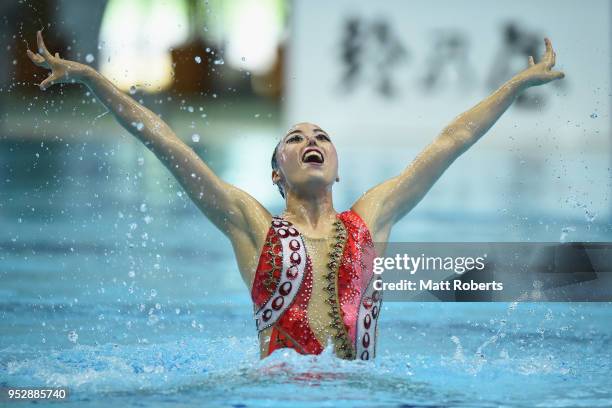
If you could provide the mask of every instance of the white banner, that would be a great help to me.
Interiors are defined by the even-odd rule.
[[[580,2],[571,0],[519,1],[514,0],[492,1],[475,0],[467,1],[438,0],[423,2],[394,0],[376,1],[297,1],[292,9],[291,36],[288,61],[286,118],[288,122],[311,121],[336,132],[341,139],[363,132],[394,143],[399,138],[420,141],[430,140],[457,115],[473,106],[526,66],[528,55],[533,54],[537,62],[544,51],[543,37],[549,36],[557,53],[557,69],[566,72],[566,79],[528,90],[493,128],[498,135],[485,142],[507,147],[507,136],[519,137],[528,130],[531,135],[551,134],[562,139],[557,143],[570,146],[583,144],[584,131],[589,132],[590,146],[597,151],[602,145],[608,146],[610,98],[610,3],[606,0]]]

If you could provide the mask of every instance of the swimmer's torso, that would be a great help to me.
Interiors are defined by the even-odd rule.
[[[309,238],[302,235],[291,223],[279,218],[274,218],[263,248],[253,283],[252,296],[254,303],[262,358],[279,348],[292,348],[303,354],[319,354],[330,340],[333,344],[336,353],[339,357],[368,359],[374,356],[377,320],[380,309],[380,294],[373,290],[371,264],[374,253],[370,234],[364,223],[353,210],[338,214],[331,236],[324,238]]]
[[[325,301],[327,299],[325,290],[326,282],[324,275],[326,270],[329,257],[329,251],[332,240],[331,238],[312,238],[302,235],[304,241],[312,264],[312,294],[307,309],[308,322],[312,330],[321,345],[326,345],[332,338],[333,334],[330,327],[332,323],[332,319],[330,315],[332,311],[331,305]],[[271,327],[264,330],[260,335],[260,350],[262,356],[266,356],[269,344],[271,331]]]

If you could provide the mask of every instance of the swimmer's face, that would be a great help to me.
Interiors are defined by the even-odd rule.
[[[302,192],[324,189],[330,189],[338,175],[338,164],[337,153],[329,135],[318,126],[310,123],[299,123],[290,128],[279,144],[276,151],[276,157],[278,165],[278,170],[273,171],[272,176],[274,183],[282,185],[285,191],[290,190]]]

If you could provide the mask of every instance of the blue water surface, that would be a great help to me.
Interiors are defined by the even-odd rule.
[[[173,407],[202,406],[239,407],[323,406],[462,407],[612,407],[612,303],[385,303],[379,326],[378,356],[374,362],[345,361],[335,358],[329,349],[321,356],[302,356],[282,349],[261,362],[248,293],[238,274],[229,243],[195,208],[164,168],[139,146],[116,139],[103,142],[3,142],[0,154],[2,169],[0,188],[0,386],[33,386],[68,387],[72,395],[66,404],[79,407],[138,406]],[[610,241],[612,234],[607,214],[591,217],[589,208],[581,204],[559,214],[543,211],[519,194],[493,193],[483,185],[480,211],[458,203],[446,206],[427,200],[395,229],[393,239],[410,241],[519,240],[548,241],[565,240]],[[348,164],[338,187],[337,209],[344,209],[364,189],[373,169]],[[222,176],[237,177],[219,153],[212,165]],[[374,170],[379,179],[392,175],[392,169],[384,166]],[[281,200],[274,198],[273,210],[280,209]],[[462,175],[451,174],[445,184]]]

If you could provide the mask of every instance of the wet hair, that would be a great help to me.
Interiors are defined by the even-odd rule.
[[[274,148],[271,160],[271,164],[272,170],[277,171],[279,170],[279,168],[276,156],[277,150],[281,143],[279,140],[279,142]],[[285,198],[283,187],[280,183],[276,183],[277,187],[282,197]]]

